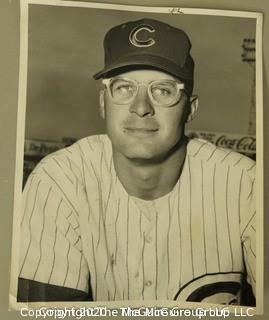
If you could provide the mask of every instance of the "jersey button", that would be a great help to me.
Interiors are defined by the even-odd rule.
[[[152,285],[152,281],[149,280],[145,282],[145,286],[150,287]]]
[[[152,237],[149,235],[145,237],[147,238],[145,239],[147,243],[151,243],[152,241]]]

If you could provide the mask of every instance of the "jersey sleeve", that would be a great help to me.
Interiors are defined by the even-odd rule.
[[[68,172],[58,167],[54,161],[51,160],[46,163],[38,165],[37,169],[31,175],[28,180],[23,193],[23,207],[20,225],[20,252],[19,279],[28,280],[38,283],[76,290],[87,293],[89,292],[89,274],[87,262],[83,254],[79,220],[75,198],[76,181]]]
[[[243,249],[243,253],[245,266],[247,274],[247,282],[251,285],[254,296],[256,291],[256,191],[255,170],[255,166],[252,166],[251,169],[245,171],[245,176],[242,182],[241,205],[241,238]]]

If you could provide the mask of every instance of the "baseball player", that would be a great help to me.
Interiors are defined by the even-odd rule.
[[[219,304],[241,304],[242,282],[245,275],[255,295],[255,163],[250,159],[233,151],[217,147],[201,139],[188,139],[184,134],[185,123],[192,119],[198,106],[197,96],[193,95],[194,63],[190,53],[191,44],[186,32],[159,21],[148,19],[124,23],[111,29],[104,38],[105,60],[104,69],[95,75],[94,79],[103,79],[100,94],[100,113],[106,124],[107,134],[86,137],[66,148],[49,155],[41,161],[29,178],[24,191],[23,210],[21,216],[21,239],[18,296],[18,301],[78,301],[87,300],[100,301],[123,300],[169,300],[207,302]]]

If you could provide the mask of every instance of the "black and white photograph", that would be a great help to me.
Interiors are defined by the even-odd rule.
[[[21,4],[19,100],[18,104],[16,169],[10,295],[10,307],[31,303],[101,303],[105,305],[112,303],[135,303],[184,306],[249,306],[258,311],[263,308],[263,180],[262,27],[262,14],[257,12],[169,7],[132,6],[91,2],[67,1],[23,0]]]

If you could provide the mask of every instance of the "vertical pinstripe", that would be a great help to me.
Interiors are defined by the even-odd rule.
[[[139,213],[139,226],[140,236],[142,239],[142,213],[143,212],[139,211],[140,215]]]
[[[241,160],[246,156],[242,155],[241,156],[236,162],[235,162],[233,166],[235,167],[235,166],[239,164]]]
[[[230,226],[228,210],[228,190],[229,182],[230,166],[228,166],[228,168],[226,178],[226,209],[225,207],[227,223],[228,228],[229,240],[229,244],[231,257],[232,267],[231,265],[231,270],[234,271],[234,262],[232,246],[230,232]]]
[[[97,247],[99,246],[100,240],[100,236],[101,222],[101,218],[103,211],[103,203],[102,199],[101,184],[99,180],[98,176],[93,165],[91,161],[89,161],[90,164],[95,177],[97,182],[98,189],[98,193],[100,197],[99,202],[99,211],[100,213],[98,217],[98,236]],[[87,170],[88,169],[88,165],[86,165]]]
[[[190,236],[191,254],[191,268],[193,277],[194,277],[194,273],[193,258],[193,251],[192,236],[193,238],[192,231],[192,190],[191,175],[190,162],[190,158],[189,156],[187,157],[188,161],[188,165],[189,183],[189,198],[190,204],[189,202],[190,210],[190,217],[189,215],[190,223],[189,222],[190,230]]]
[[[78,236],[74,244],[74,246],[76,246],[80,240],[81,238],[82,237]]]
[[[76,191],[75,189],[76,197],[80,196],[79,195],[79,182],[77,177],[76,176],[75,181]]]
[[[249,221],[248,222],[248,223],[245,227],[242,232],[242,237],[243,237],[247,229],[251,223],[256,214],[256,210],[252,215]]]
[[[88,219],[87,217],[88,224],[90,222],[91,214],[91,207],[89,201],[87,201],[89,205],[88,208]]]
[[[106,206],[104,210],[105,214],[104,215],[104,220],[106,220],[107,210],[111,195],[112,187],[112,181],[110,181],[109,191],[107,200],[106,201]]]
[[[242,218],[240,218],[241,216],[241,205],[240,207],[241,195],[242,182],[243,174],[243,170],[242,170],[240,178],[239,188],[238,195],[238,206],[239,220]]]
[[[118,245],[118,238],[117,227],[118,221],[120,210],[120,206],[121,200],[119,199],[118,198],[117,214],[116,213],[115,227],[114,225],[115,229],[116,240],[115,249],[115,258],[117,262]]]
[[[211,159],[217,150],[217,146],[212,152],[208,158],[207,157],[207,162]]]
[[[248,242],[249,250],[253,256],[255,258],[256,258],[256,254],[253,249],[250,241]]]
[[[68,162],[70,169],[73,175],[75,175],[75,173],[72,166],[70,158],[66,156],[66,158]]]
[[[66,272],[63,284],[63,286],[65,286],[68,273],[69,269],[69,255],[71,247],[71,245],[69,241],[69,245],[67,253],[67,258],[66,256],[67,261],[67,263],[66,261],[67,267]]]
[[[158,295],[158,264],[159,264],[158,259],[158,215],[155,204],[153,201],[154,206],[155,216],[156,221],[155,234],[155,245],[156,263],[156,268],[155,285],[155,299],[157,299]]]
[[[31,187],[34,177],[34,175],[32,175],[29,179],[27,183],[27,188],[25,197],[26,199],[26,204],[28,199],[29,194],[28,194],[31,189]],[[23,212],[23,216],[21,220],[20,226],[22,226],[22,225],[24,221],[25,215],[27,211],[25,207],[25,210]]]
[[[97,297],[98,295],[98,283],[97,278],[98,280],[97,273],[96,261],[95,257],[94,242],[93,235],[91,235],[92,252],[92,255],[94,267],[95,282],[95,287],[94,296]]]
[[[103,169],[103,165],[104,157],[104,153],[102,149],[100,160],[100,179],[103,180],[103,171],[102,173]]]
[[[65,197],[65,198],[68,202],[71,207],[72,207],[74,211],[78,216],[78,213],[76,209],[72,203],[69,199],[65,192],[63,191],[62,187],[60,187],[59,183],[51,176],[47,170],[43,168],[43,170],[46,174],[54,183],[62,193]]]
[[[255,181],[253,181],[251,185],[251,189],[247,197],[247,199],[248,201],[253,192],[253,188],[254,184]]]
[[[181,229],[180,212],[180,202],[181,198],[180,194],[181,184],[181,180],[178,184],[178,210],[177,214],[178,218],[178,225],[180,237],[180,245],[179,249],[180,261],[180,267],[179,265],[180,271],[180,277],[179,282],[181,286],[182,278],[182,234]]]
[[[170,201],[171,195],[170,195],[167,200],[168,200],[168,218],[169,220],[167,234],[167,256],[168,278],[168,284],[167,286],[169,290],[170,278],[170,256],[169,251],[170,247],[169,242],[169,238],[171,222],[171,210]],[[168,289],[167,292],[167,299],[169,299],[168,293]]]
[[[57,236],[58,229],[55,223],[55,230],[54,234],[55,233],[53,245],[53,261],[50,274],[49,276],[48,283],[50,283],[52,274],[54,269],[55,259],[55,250],[57,238]],[[62,203],[62,199],[61,199],[57,208],[55,221],[57,224],[57,221],[59,213],[60,207]],[[70,225],[70,223],[66,233],[66,235],[69,229]]]
[[[114,290],[113,300],[115,300],[117,291],[117,285],[116,287],[115,285]]]
[[[226,152],[226,155],[222,158],[221,163],[225,161],[233,152],[231,149],[227,154]]]
[[[34,202],[33,207],[31,211],[30,217],[28,223],[28,230],[30,235],[30,239],[28,245],[23,261],[19,274],[20,276],[21,274],[23,269],[27,258],[28,254],[32,239],[31,228],[31,222],[35,207],[37,196],[39,188],[41,181],[40,179],[37,185],[35,194],[34,198]]]
[[[145,282],[145,271],[144,258],[145,242],[145,232],[143,232],[143,239],[142,254],[142,284],[143,282],[142,291],[142,299],[144,299],[144,290],[145,284],[144,286]]]
[[[199,154],[203,147],[204,147],[209,143],[207,142],[203,142],[203,145],[202,143],[196,152],[193,156],[194,157],[195,157]]]
[[[81,254],[80,259],[79,270],[77,284],[76,285],[76,289],[78,289],[78,286],[81,274],[81,268],[82,260],[82,256]]]
[[[42,248],[41,244],[44,230],[45,220],[46,217],[45,212],[46,208],[50,193],[51,193],[52,188],[51,186],[47,194],[45,202],[43,209],[43,215],[42,228],[40,237],[39,244],[40,253],[38,262],[33,278],[35,281],[36,274],[38,270],[40,263],[42,255]]]
[[[256,282],[256,278],[252,272],[252,269],[250,265],[249,264],[248,259],[246,259],[245,262],[251,275],[251,277],[254,282],[255,284]]]
[[[91,151],[95,151],[94,150],[89,140],[91,138],[89,137],[87,138],[86,139],[88,144],[91,150]]]
[[[126,263],[127,281],[127,297],[129,301],[130,295],[130,287],[129,280],[130,282],[129,267],[129,218],[130,202],[130,198],[128,194],[127,207],[127,220],[126,237],[127,241],[126,242]],[[140,225],[141,227],[141,222]],[[140,216],[141,218],[141,215]]]
[[[67,181],[68,179],[70,183],[73,184],[73,182],[70,178],[65,172],[63,166],[62,167],[58,160],[54,157],[52,157],[53,161],[55,161],[55,162],[59,168],[60,168],[64,175],[67,179]]]
[[[208,272],[207,263],[207,253],[205,237],[205,213],[204,206],[205,208],[204,197],[204,176],[203,163],[204,162],[200,161],[201,165],[201,188],[202,206],[202,211],[203,229],[203,239],[204,253],[205,265],[206,269],[206,273]]]
[[[106,267],[104,275],[105,280],[106,279],[108,270],[109,263],[110,261],[109,260],[109,256],[107,256],[107,260]]]
[[[109,171],[111,174],[112,169],[113,159],[112,155],[110,159],[110,164]]]
[[[82,169],[83,185],[86,186],[85,170],[85,166],[84,161],[83,159],[84,155],[82,151],[80,146],[79,145],[80,155],[80,163],[81,161],[80,165]]]
[[[219,251],[220,253],[219,247],[218,232],[217,221],[217,217],[216,200],[216,188],[215,184],[216,180],[216,164],[214,165],[213,180],[213,201],[214,207],[215,223],[216,237],[217,251],[218,267],[218,271],[222,270],[221,269],[220,266],[220,262]]]

